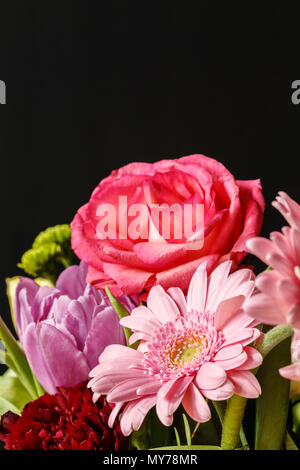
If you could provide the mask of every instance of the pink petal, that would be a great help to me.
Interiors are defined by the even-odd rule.
[[[227,376],[225,371],[219,366],[214,363],[207,362],[202,365],[199,370],[197,374],[195,379],[195,383],[199,389],[214,389],[221,386],[226,380]]]
[[[217,330],[221,330],[225,323],[230,319],[232,315],[238,311],[242,305],[245,299],[244,295],[241,295],[234,297],[223,300],[219,305],[216,312],[215,317],[215,327]]]
[[[137,393],[137,389],[143,385],[147,384],[151,381],[153,381],[153,378],[145,376],[140,376],[134,379],[130,379],[120,383],[111,389],[107,396],[107,401],[114,403],[122,401],[130,401],[138,398]]]
[[[234,357],[222,360],[220,360],[216,361],[216,364],[223,368],[225,371],[229,370],[234,369],[244,364],[247,359],[247,355],[245,351],[242,352],[242,353]]]
[[[291,307],[287,314],[287,321],[296,328],[299,329],[300,329],[300,302],[297,302]]]
[[[247,313],[250,316],[256,319],[258,322],[272,325],[277,324],[282,324],[286,323],[286,319],[279,307],[278,303],[272,298],[263,293],[259,293],[252,296],[247,302],[244,306]]]
[[[109,427],[112,428],[114,424],[116,418],[121,409],[124,404],[124,403],[120,402],[122,403],[117,403],[114,407],[109,417],[108,424]]]
[[[147,282],[152,275],[153,277],[153,273],[149,272],[139,269],[122,265],[115,264],[111,263],[103,263],[103,269],[105,274],[110,277],[115,281],[122,292],[128,295],[139,293],[143,291]]]
[[[225,337],[229,337],[234,331],[237,331],[248,327],[252,327],[258,324],[258,322],[256,321],[243,310],[242,310],[233,315],[222,328],[222,331],[225,336]],[[244,310],[244,306],[243,304],[243,308]]]
[[[290,236],[292,244],[294,250],[294,254],[296,261],[297,265],[300,266],[300,233],[298,229],[292,228],[290,234]]]
[[[210,420],[211,416],[209,407],[201,393],[193,383],[191,383],[188,388],[183,398],[182,403],[184,408],[190,417],[197,422],[205,422]]]
[[[201,391],[206,398],[219,401],[226,400],[228,399],[235,393],[234,386],[230,380],[226,379],[226,382],[220,386],[214,389],[209,390],[203,389],[201,389]]]
[[[170,321],[174,321],[175,317],[180,316],[180,313],[176,304],[171,298],[164,290],[161,286],[155,286],[150,289],[147,301],[147,306],[160,321],[162,323],[166,323]]]
[[[300,301],[300,293],[299,286],[298,282],[296,282],[291,278],[284,278],[280,280],[279,280],[277,284],[280,295],[285,302],[290,304],[298,302],[299,299]]]
[[[291,365],[290,365],[280,369],[279,370],[280,375],[287,379],[296,381],[300,381],[300,363],[296,363]]]
[[[240,366],[235,369],[238,370],[250,370],[255,368],[261,365],[263,360],[261,355],[256,349],[252,347],[246,346],[244,349],[247,355],[247,360]]]
[[[228,277],[232,265],[232,261],[225,261],[218,266],[211,274],[208,279],[208,289],[206,306],[205,311],[212,310],[212,305],[214,302],[217,293]]]
[[[291,261],[290,261],[286,258],[278,253],[274,252],[270,253],[268,253],[266,257],[267,261],[267,264],[271,266],[282,274],[286,276],[290,276],[293,272],[294,267]]]
[[[143,361],[144,357],[141,353],[134,349],[128,347],[124,345],[116,344],[111,345],[107,346],[99,358],[99,362],[101,363],[105,362],[109,360],[114,361],[120,359],[118,358],[127,359],[129,364],[134,362],[138,363]],[[91,372],[90,375],[91,377]]]
[[[243,349],[243,347],[239,344],[231,344],[233,345],[226,346],[221,348],[219,352],[214,356],[214,360],[217,361],[223,361],[237,356],[242,353]]]
[[[121,426],[121,430],[124,436],[129,436],[132,431],[137,431],[140,427],[143,422],[146,415],[149,411],[156,403],[156,395],[144,398],[140,398],[127,404],[122,414],[120,422]]]
[[[239,395],[246,398],[257,398],[261,393],[261,388],[258,381],[255,376],[251,372],[247,371],[243,371],[232,371],[228,372],[228,376],[233,383],[235,388],[235,394]]]
[[[266,264],[268,265],[267,255],[272,252],[277,251],[277,249],[273,242],[266,238],[262,237],[255,237],[250,239],[246,242],[246,246],[249,252],[253,254],[259,258]]]
[[[186,258],[186,243],[177,243],[173,244],[167,243],[144,242],[140,242],[134,246],[134,250],[140,260],[144,263],[148,265],[151,270],[162,270],[172,265],[177,264],[182,259]]]
[[[149,337],[153,334],[156,329],[160,326],[158,322],[152,321],[151,317],[147,320],[143,318],[139,318],[136,316],[129,315],[131,316],[124,317],[120,320],[120,324],[132,330],[132,331],[136,331],[144,333]]]
[[[269,270],[258,275],[255,282],[257,288],[261,291],[265,293],[270,297],[273,297],[278,298],[279,294],[278,291],[278,287],[277,280],[278,282],[282,278],[281,274],[277,271],[273,270]]]
[[[238,343],[244,346],[256,340],[261,334],[262,333],[258,330],[253,328],[243,328],[245,329],[238,330],[227,336],[226,340],[223,344],[223,347],[236,343]]]
[[[176,411],[180,404],[182,400],[184,394],[187,388],[193,379],[193,376],[186,376],[171,382],[171,386],[169,388],[169,382],[166,383],[165,390],[168,390],[167,393],[165,391],[159,392],[157,396],[158,398],[157,402],[158,406],[163,413],[168,416],[172,415]]]
[[[77,349],[67,336],[66,336],[59,330],[53,326],[42,322],[37,325],[29,324],[25,332],[23,344],[26,356],[33,371],[39,381],[48,393],[56,393],[56,386],[72,387],[86,380],[88,376],[90,368],[85,357],[82,352]]]
[[[187,298],[187,307],[189,312],[195,311],[198,312],[203,312],[205,307],[207,290],[207,273],[206,269],[207,265],[204,261],[197,269],[195,273],[192,278],[188,291]]]
[[[186,299],[182,291],[179,287],[172,287],[168,289],[167,292],[173,300],[174,300],[180,311],[183,316],[186,315],[187,311],[187,306]]]
[[[290,230],[288,235],[289,236],[287,236],[280,232],[272,232],[270,235],[270,240],[275,243],[278,249],[285,258],[289,259],[289,261],[293,261],[293,251],[292,246],[290,242],[291,231]]]
[[[208,273],[219,259],[219,254],[214,254],[206,256],[202,257],[199,259],[193,260],[170,269],[160,272],[156,274],[156,282],[161,285],[165,289],[175,286],[180,287],[185,293],[188,289],[190,284],[191,279],[199,265],[203,262],[207,262],[207,271]]]

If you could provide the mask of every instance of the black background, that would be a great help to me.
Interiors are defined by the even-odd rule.
[[[8,309],[5,293],[5,277],[22,273],[15,267],[23,252],[30,248],[33,238],[47,226],[70,222],[79,207],[86,202],[97,183],[113,169],[133,161],[153,161],[201,152],[220,161],[239,179],[261,178],[267,206],[263,231],[264,235],[281,227],[283,220],[270,205],[278,190],[284,190],[300,202],[299,173],[299,138],[300,106],[292,105],[292,81],[299,79],[299,15],[294,2],[222,1],[94,1],[2,0],[0,8],[0,78],[7,84],[7,105],[0,106],[1,216],[0,274],[1,292],[0,313],[7,319]]]

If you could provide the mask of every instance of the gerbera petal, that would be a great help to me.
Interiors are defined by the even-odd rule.
[[[203,364],[200,368],[197,374],[195,379],[195,383],[199,389],[214,389],[221,386],[226,380],[227,376],[225,371],[219,366],[217,364],[208,362]]]
[[[234,330],[231,334],[227,336],[226,340],[223,344],[223,347],[228,346],[235,343],[238,343],[244,346],[256,340],[261,334],[261,333],[258,329],[252,328],[246,328],[235,331]]]
[[[164,290],[160,285],[151,288],[148,296],[147,303],[148,307],[153,313],[163,324],[170,321],[174,321],[175,318],[180,315],[179,309],[176,304],[171,298]]]
[[[239,395],[246,398],[257,398],[261,393],[261,388],[258,381],[254,375],[254,374],[248,371],[244,371],[238,370],[240,371],[232,371],[228,372],[228,376],[233,383],[235,388],[235,394]]]
[[[286,323],[286,319],[284,315],[281,311],[277,302],[271,297],[263,293],[258,293],[249,298],[244,307],[247,313],[250,316],[254,318],[259,322],[267,324],[282,324]]]
[[[243,349],[243,347],[239,344],[234,344],[224,347],[222,347],[218,353],[214,356],[214,360],[217,361],[221,361],[225,360],[230,359],[237,356],[242,353]]]
[[[154,379],[152,379],[144,375],[137,378],[126,380],[118,384],[110,390],[107,396],[107,400],[110,402],[115,403],[122,401],[129,401],[133,400],[137,398],[137,389],[143,385],[147,384]]]
[[[208,405],[206,401],[201,393],[195,385],[191,383],[188,388],[183,398],[182,403],[185,410],[191,418],[197,422],[205,422],[210,420],[211,416],[210,410]]]
[[[229,274],[232,265],[232,261],[225,261],[218,266],[211,274],[208,279],[208,288],[206,305],[205,310],[208,311],[212,310],[212,305],[215,299],[216,294],[219,290],[222,285],[226,280]]]
[[[252,347],[248,346],[247,345],[244,349],[247,355],[247,360],[240,366],[235,369],[236,370],[250,370],[255,368],[261,365],[262,361],[262,357],[258,350]]]
[[[149,411],[156,403],[156,396],[148,396],[150,397],[142,398],[138,399],[127,404],[123,412],[120,420],[121,430],[124,436],[129,436],[132,431],[137,431],[140,427],[146,415]]]
[[[178,307],[180,311],[183,316],[186,315],[187,311],[187,306],[186,299],[181,289],[177,287],[172,287],[168,289],[167,292],[174,301]]]
[[[230,380],[226,379],[225,383],[218,387],[214,389],[209,390],[201,389],[201,391],[205,397],[209,399],[214,400],[220,401],[229,399],[235,392],[234,386],[232,382]]]
[[[245,299],[244,295],[241,295],[234,297],[223,300],[219,305],[215,314],[215,327],[217,330],[221,330],[224,325],[234,313],[236,313],[242,305]]]
[[[259,258],[266,264],[268,265],[267,255],[272,252],[277,251],[277,247],[276,246],[273,242],[266,238],[262,237],[254,237],[246,241],[246,246],[249,252],[253,254]]]
[[[190,312],[194,311],[203,313],[206,301],[207,285],[207,278],[206,263],[202,263],[197,269],[195,273],[192,278],[188,291],[187,298],[187,303],[188,311]]]
[[[280,375],[287,379],[296,381],[300,381],[300,363],[295,363],[280,369],[279,370]]]
[[[242,353],[234,357],[223,360],[220,360],[216,361],[216,364],[223,368],[225,371],[234,369],[244,364],[247,359],[247,355],[245,351],[242,352]]]
[[[108,426],[112,428],[114,424],[115,420],[117,416],[124,404],[125,403],[121,402],[115,405],[109,417],[108,422]]]

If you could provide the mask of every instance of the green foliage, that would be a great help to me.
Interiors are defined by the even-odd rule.
[[[105,291],[109,299],[119,318],[120,319],[121,319],[129,315],[131,315],[116,298],[112,294],[107,286],[105,286]],[[132,332],[129,328],[123,327],[124,333],[126,338],[127,346],[132,347],[130,348],[136,349],[138,345],[138,343],[134,343],[133,345],[129,345],[129,337],[131,336]]]
[[[9,368],[0,378],[0,416],[8,411],[11,411],[15,413],[20,414],[26,404],[32,400],[32,398],[15,373]]]
[[[71,248],[71,229],[68,224],[64,224],[48,228],[40,233],[35,239],[33,243],[32,248],[24,253],[18,266],[28,274],[34,277],[40,276],[50,280],[55,283],[61,265],[65,268],[75,263],[75,255]]]
[[[290,381],[284,378],[279,374],[278,369],[290,363],[290,338],[287,338],[279,344],[268,354],[259,370],[257,377],[260,383],[262,389],[262,393],[256,401],[255,443],[255,449],[262,450],[282,450],[286,429],[289,404],[289,391]]]
[[[37,387],[37,382],[34,376],[28,363],[25,355],[23,350],[20,345],[16,340],[0,317],[0,338],[5,348],[5,352],[1,351],[1,359],[7,366],[11,368],[19,379],[23,386],[31,397],[31,399],[35,399],[39,397],[43,393],[41,386]]]

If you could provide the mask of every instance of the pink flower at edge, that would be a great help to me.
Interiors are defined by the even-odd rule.
[[[144,293],[145,300],[152,286],[160,284],[165,290],[175,285],[179,287],[186,293],[193,274],[202,261],[206,261],[208,270],[212,271],[221,262],[229,259],[233,261],[233,270],[241,263],[246,254],[245,241],[258,234],[262,223],[264,208],[264,199],[262,195],[260,180],[237,181],[224,165],[217,161],[203,155],[191,155],[176,159],[162,160],[153,164],[140,162],[134,162],[112,172],[110,176],[102,180],[93,192],[89,202],[79,209],[72,222],[72,247],[78,257],[86,262],[89,266],[87,281],[98,289],[103,289],[106,284],[114,295],[126,294],[131,295]],[[186,239],[179,240],[163,238],[155,244],[148,239],[113,239],[100,240],[97,236],[99,218],[96,211],[101,204],[112,204],[118,213],[119,196],[126,196],[128,200],[128,215],[133,204],[140,203],[150,208],[153,204],[182,205],[200,203],[204,205],[204,246],[198,250],[186,250]],[[144,216],[142,226],[148,225],[148,217]],[[117,225],[123,229],[123,222]]]
[[[113,425],[115,414],[122,410],[121,419],[121,430],[124,435],[128,435],[134,430],[138,430],[149,410],[156,405],[157,416],[166,427],[172,424],[173,414],[181,403],[190,417],[198,422],[209,421],[211,414],[206,399],[225,400],[236,394],[249,398],[256,398],[261,392],[258,381],[250,370],[260,365],[262,361],[260,352],[248,345],[258,338],[260,331],[254,327],[257,323],[242,309],[244,301],[251,295],[254,287],[253,274],[249,269],[241,269],[229,275],[232,261],[226,261],[220,265],[208,276],[205,262],[200,265],[192,278],[186,299],[181,289],[177,287],[170,288],[167,292],[160,286],[154,286],[150,291],[146,305],[135,308],[129,316],[121,320],[121,324],[133,330],[130,343],[141,340],[137,350],[119,345],[108,346],[99,358],[99,363],[90,373],[91,379],[88,386],[92,388],[95,402],[101,395],[107,395],[107,401],[116,404],[108,424]]]
[[[280,369],[279,370],[280,374],[284,377],[290,380],[299,381],[300,381],[300,330],[296,330],[293,336],[291,346],[292,364]]]
[[[272,269],[259,274],[256,279],[256,286],[259,292],[250,298],[245,307],[248,313],[254,318],[263,323],[272,325],[279,324],[290,324],[296,328],[300,328],[300,206],[284,192],[279,192],[276,200],[272,203],[274,207],[280,211],[290,225],[282,228],[282,232],[272,232],[269,239],[261,237],[256,237],[248,240],[246,244],[248,251],[259,258]]]

